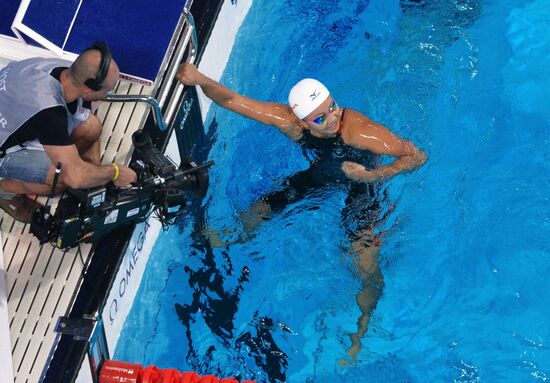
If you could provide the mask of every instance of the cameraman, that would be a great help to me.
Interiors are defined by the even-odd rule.
[[[91,102],[103,99],[114,89],[119,77],[118,65],[112,59],[109,47],[104,42],[96,42],[78,56],[74,63],[60,59],[34,58],[10,63],[0,71],[0,207],[18,221],[29,223],[33,212],[41,204],[28,198],[25,194],[49,195],[55,172],[55,165],[60,161],[62,169],[58,190],[66,186],[73,188],[88,188],[103,185],[112,180],[117,186],[125,186],[136,180],[135,172],[123,164],[100,165],[100,150],[101,122],[90,110]]]

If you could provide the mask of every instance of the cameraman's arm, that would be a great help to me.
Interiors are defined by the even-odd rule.
[[[60,146],[44,145],[45,150],[54,165],[59,162],[62,164],[61,181],[63,184],[72,188],[87,188],[104,185],[113,179],[115,175],[115,167],[111,165],[106,165],[102,166],[89,163],[82,160],[79,155],[75,145]],[[118,165],[119,171],[119,175],[116,181],[114,182],[116,186],[125,186],[137,180],[136,173],[131,169],[121,164]]]

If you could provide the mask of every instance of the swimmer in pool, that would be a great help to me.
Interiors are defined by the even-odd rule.
[[[353,231],[348,233],[354,251],[353,260],[361,276],[362,288],[356,297],[361,313],[357,323],[357,332],[350,334],[351,344],[347,352],[353,363],[361,348],[361,338],[366,334],[371,315],[381,295],[384,283],[377,257],[381,240],[373,235],[374,224],[380,221],[374,183],[388,179],[398,174],[419,168],[427,159],[426,155],[412,143],[393,134],[390,130],[360,113],[351,109],[340,107],[323,84],[313,79],[300,80],[291,90],[288,97],[288,105],[278,103],[258,101],[238,94],[201,73],[193,64],[181,64],[176,75],[177,80],[186,85],[200,86],[206,96],[222,107],[264,124],[274,126],[291,139],[299,142],[305,148],[314,152],[315,159],[309,169],[291,176],[283,182],[283,189],[269,194],[256,209],[261,210],[278,211],[300,198],[313,188],[322,188],[345,184],[349,192],[342,215],[345,222],[351,216],[357,224]],[[376,155],[388,155],[396,159],[388,165],[377,166]],[[339,364],[348,364],[346,360]]]

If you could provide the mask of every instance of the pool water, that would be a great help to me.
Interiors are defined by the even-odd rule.
[[[550,380],[550,295],[547,281],[550,270],[549,242],[550,130],[550,5],[549,1],[398,0],[255,1],[242,27],[221,82],[243,94],[263,100],[285,102],[288,89],[303,76],[323,80],[339,104],[358,110],[412,141],[426,152],[430,160],[418,171],[400,175],[380,186],[381,209],[389,215],[375,230],[382,240],[379,258],[385,282],[383,294],[372,317],[356,365],[342,368],[337,362],[345,356],[360,313],[355,298],[362,283],[349,257],[350,246],[341,217],[346,192],[338,187],[315,191],[264,222],[251,233],[241,218],[261,196],[277,188],[278,181],[310,166],[301,149],[275,130],[213,106],[209,114],[206,133],[195,152],[196,160],[212,159],[210,191],[201,206],[192,206],[177,226],[162,234],[155,246],[144,279],[114,355],[116,359],[270,382],[540,382]]]

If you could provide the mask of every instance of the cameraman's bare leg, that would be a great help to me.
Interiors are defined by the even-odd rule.
[[[352,363],[355,363],[356,356],[362,348],[361,339],[366,335],[371,316],[376,306],[381,295],[384,284],[383,276],[378,263],[378,255],[380,247],[379,240],[373,240],[373,235],[372,230],[364,230],[355,234],[360,238],[352,243],[352,247],[354,251],[353,258],[356,267],[360,274],[361,278],[362,288],[356,296],[356,301],[359,307],[361,314],[357,321],[357,332],[349,334],[350,339],[352,344],[347,351]],[[350,362],[344,359],[339,361],[339,365],[348,365]]]
[[[4,179],[0,180],[0,189],[5,192],[16,194],[32,194],[40,196],[46,196],[50,195],[55,173],[55,166],[49,166],[48,173],[44,184],[40,183],[32,183],[14,179]],[[56,194],[60,193],[65,187],[59,179],[56,189]]]
[[[50,194],[55,169],[44,151],[22,150],[6,154],[0,165],[8,178],[0,179],[0,208],[17,220],[26,223],[30,223],[34,210],[42,206],[35,198],[29,198],[29,195],[39,195],[44,196]],[[58,192],[62,186],[60,183],[57,188]]]
[[[100,140],[102,129],[102,125],[98,118],[94,114],[90,114],[87,120],[81,124],[72,132],[71,137],[77,148],[82,159],[88,162],[98,165],[101,163],[100,156]]]
[[[49,195],[52,187],[45,184],[23,182],[23,181],[12,179],[4,179],[0,181],[0,189],[5,192],[9,193],[18,194],[33,194],[42,196]]]
[[[12,179],[4,179],[0,181],[1,196],[0,199],[0,208],[16,220],[25,223],[31,223],[34,211],[42,206],[35,198],[28,198],[27,194],[39,195],[43,195],[47,194],[49,189],[46,184],[30,183]]]

